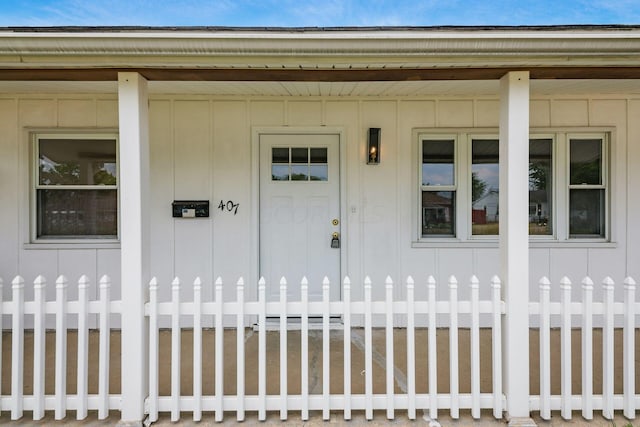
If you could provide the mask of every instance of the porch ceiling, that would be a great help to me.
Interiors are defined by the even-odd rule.
[[[498,96],[500,83],[496,80],[456,80],[454,81],[378,81],[342,82],[261,81],[149,81],[149,90],[152,95],[180,95],[253,96],[308,96],[365,97],[388,96],[416,97],[433,96]],[[576,79],[572,80],[531,80],[531,96],[558,95],[607,94],[625,95],[630,94],[640,94],[640,79]],[[87,93],[98,94],[117,94],[117,83],[113,81],[0,81],[0,93],[10,94],[14,93],[29,94],[50,93],[73,94]]]

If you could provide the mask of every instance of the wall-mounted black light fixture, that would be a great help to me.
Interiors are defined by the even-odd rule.
[[[369,128],[368,139],[367,164],[376,165],[380,163],[380,142],[381,128]]]

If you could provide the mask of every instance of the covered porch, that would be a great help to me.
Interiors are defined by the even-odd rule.
[[[58,418],[75,406],[79,418],[89,409],[119,409],[123,423],[138,423],[167,411],[175,421],[184,412],[212,412],[220,422],[225,411],[257,411],[260,420],[276,410],[284,420],[291,411],[321,410],[325,420],[337,409],[347,417],[346,380],[358,385],[364,363],[364,388],[352,403],[370,419],[374,410],[384,410],[389,420],[401,409],[412,419],[420,409],[435,419],[444,411],[457,418],[461,408],[477,419],[488,408],[493,417],[528,422],[532,411],[541,411],[543,419],[561,408],[566,419],[579,408],[588,419],[594,406],[608,417],[621,408],[631,420],[638,404],[634,386],[636,305],[633,279],[627,279],[623,303],[602,289],[599,302],[578,307],[567,283],[553,287],[556,306],[543,304],[544,286],[538,290],[539,268],[560,276],[613,276],[618,284],[633,273],[626,262],[638,252],[631,245],[621,258],[616,250],[640,231],[624,225],[636,199],[621,203],[634,172],[622,161],[611,175],[619,185],[612,198],[622,209],[601,241],[573,244],[565,220],[557,227],[566,241],[529,243],[529,136],[533,126],[552,132],[559,128],[633,134],[640,103],[629,94],[638,94],[637,34],[594,28],[544,32],[544,28],[509,29],[407,30],[216,30],[125,29],[118,31],[3,32],[7,46],[0,69],[0,90],[22,97],[14,103],[38,105],[40,94],[54,95],[59,111],[54,121],[38,108],[16,114],[23,126],[7,125],[20,136],[34,128],[117,129],[119,220],[117,242],[70,249],[110,254],[115,296],[98,299],[98,261],[93,276],[95,298],[70,302],[56,290],[56,299],[23,301],[33,279],[4,278],[3,321],[11,323],[11,353],[22,358],[24,319],[32,317],[42,343],[47,313],[61,319],[89,314],[102,334],[101,355],[113,329],[121,329],[120,392],[103,391],[82,404],[61,384],[54,397],[42,389],[28,398],[22,391],[24,365],[12,358],[11,394],[1,393],[0,408],[17,420],[28,407],[36,419],[54,407]],[[342,135],[341,232],[348,244],[340,254],[339,298],[287,301],[286,286],[278,301],[261,298],[260,230],[257,149],[249,143],[264,128],[284,132],[330,129]],[[460,226],[458,241],[429,240],[418,234],[412,197],[402,195],[406,182],[419,188],[412,165],[414,134],[425,127],[447,133],[493,129],[499,140],[499,232],[493,241],[471,238],[471,221]],[[173,196],[232,200],[219,181],[235,190],[248,187],[241,198],[245,223],[226,234],[227,219],[217,218],[206,232],[211,241],[203,258],[189,245],[203,236],[199,228],[156,214],[168,209],[162,186],[173,185]],[[603,388],[599,397],[577,397],[571,390],[571,316],[596,320],[603,327]],[[255,368],[246,355],[255,339],[240,343],[256,327],[263,335],[256,364],[264,376],[255,395],[246,400],[220,375],[214,375],[213,394],[204,397],[197,384],[209,369],[223,373],[230,364],[218,349],[231,347],[246,369]],[[305,372],[287,372],[288,361],[300,348],[301,360],[324,361],[318,375],[347,370],[345,351],[364,352],[338,382],[323,378],[322,394],[303,399]],[[11,257],[28,272],[7,268],[12,274],[43,275],[50,281],[67,272],[59,266],[39,272],[36,253],[43,253],[41,244],[16,234]],[[551,365],[533,368],[535,356],[550,360],[551,333],[562,335],[562,390],[551,392]],[[380,127],[393,143],[383,142],[381,175],[366,167],[366,129]],[[322,318],[322,353],[309,353],[320,341],[292,332],[287,317]],[[624,386],[614,379],[613,328],[624,326]],[[215,341],[214,368],[206,356],[208,346],[181,351],[190,334]],[[172,328],[171,365],[160,367],[162,351],[160,326]],[[532,350],[530,326],[543,327],[551,314],[560,330],[539,334],[540,352]],[[269,345],[278,342],[279,377],[277,389],[270,380]],[[420,378],[424,369],[429,382],[448,377],[447,385],[414,381],[414,391],[402,389],[400,378]],[[551,261],[559,249],[575,248],[566,271]],[[457,360],[458,342],[468,342],[469,373]],[[414,274],[421,296],[410,301],[408,274]],[[355,306],[346,302],[345,277],[353,279]],[[183,370],[199,369],[183,396]],[[201,184],[199,172],[218,167],[222,173]],[[191,140],[205,141],[190,155],[180,156]],[[279,333],[266,332],[266,317],[276,317]],[[615,112],[624,103],[624,119],[606,111],[613,96]],[[171,394],[157,393],[171,370]],[[193,356],[193,366],[172,363],[183,354]],[[52,247],[61,259],[72,253],[66,245]],[[535,397],[530,377],[544,378]],[[639,147],[629,142],[625,151],[634,160]],[[385,357],[377,358],[374,350],[384,338]],[[247,288],[241,296],[236,280],[241,275]],[[174,239],[170,244],[161,231],[172,228]],[[336,318],[347,335],[328,326]],[[492,365],[491,376],[481,375],[483,363]],[[226,250],[233,255],[230,259],[211,261]],[[204,300],[196,301],[197,287],[204,287]],[[458,369],[442,369],[440,361],[447,360]],[[611,150],[611,156],[624,161],[624,152]],[[303,287],[299,277],[292,277],[290,286]],[[249,394],[252,383],[237,378]],[[183,276],[185,283],[170,284],[174,276]],[[358,347],[358,334],[364,334],[364,350]],[[62,319],[57,337],[69,328]],[[593,324],[587,319],[581,330],[591,331]],[[278,296],[279,282],[267,283]],[[65,122],[65,104],[74,110]],[[234,171],[234,161],[250,158]],[[90,106],[84,117],[77,105]],[[15,175],[29,175],[21,165]],[[220,275],[226,285],[213,285]],[[99,318],[116,322],[97,325]],[[425,363],[423,351],[433,352]],[[60,364],[58,382],[66,368]],[[153,301],[159,286],[160,302]]]

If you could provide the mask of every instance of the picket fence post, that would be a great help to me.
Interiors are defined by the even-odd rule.
[[[171,296],[172,294],[171,305],[171,399],[172,403],[171,408],[171,422],[177,422],[180,418],[180,387],[181,377],[180,373],[181,357],[181,348],[180,343],[181,339],[180,318],[180,280],[177,276],[171,283]]]
[[[539,282],[539,291],[540,295],[539,300],[540,304],[539,323],[539,336],[540,358],[539,366],[540,384],[540,417],[545,420],[550,420],[551,416],[550,397],[551,393],[550,380],[551,382],[550,341],[550,291],[551,283],[547,277],[542,277]]]
[[[12,282],[12,303],[13,307],[12,326],[12,378],[11,392],[13,400],[11,411],[11,420],[19,420],[23,415],[23,381],[24,351],[24,279],[20,276],[16,276]]]
[[[634,361],[635,345],[635,319],[636,313],[635,306],[636,284],[633,278],[628,277],[624,280],[625,296],[624,326],[623,333],[623,405],[624,416],[628,419],[635,419],[635,413],[636,409],[635,400],[635,365]]]
[[[241,276],[236,283],[236,290],[237,294],[236,299],[237,303],[236,336],[237,344],[236,348],[237,354],[237,411],[237,421],[244,421],[245,417],[245,362],[244,311],[245,298],[244,295],[244,280]]]
[[[56,354],[55,363],[55,420],[62,420],[66,414],[66,387],[67,383],[66,379],[67,347],[67,294],[68,280],[64,275],[60,275],[56,281],[56,322],[55,335],[56,339],[55,350]]]
[[[302,406],[301,417],[303,421],[307,421],[309,418],[309,375],[308,362],[309,358],[308,353],[308,280],[305,275],[301,281],[301,354],[301,384]]]
[[[343,323],[344,333],[343,337],[344,359],[344,420],[351,420],[351,280],[347,275],[343,282]]]
[[[287,418],[288,413],[287,406],[287,318],[288,314],[287,307],[287,282],[285,277],[282,277],[280,281],[280,326],[279,330],[280,340],[280,419],[284,422]]]
[[[200,277],[195,278],[193,284],[193,295],[194,293],[193,314],[193,397],[194,401],[193,416],[194,423],[200,421],[202,417],[202,298],[201,294],[202,284]]]
[[[159,375],[159,342],[158,319],[158,282],[155,276],[149,281],[149,351],[150,355],[149,362],[149,421],[154,422],[158,420],[158,413]]]
[[[372,361],[372,311],[371,307],[372,299],[372,283],[370,278],[366,275],[364,282],[364,322],[365,344],[365,418],[370,421],[373,417],[373,391],[372,372],[373,368]]]
[[[593,282],[590,277],[585,277],[582,282],[582,287],[583,291],[582,296],[582,353],[582,415],[584,419],[589,420],[593,419],[593,356],[592,352],[593,344]]]
[[[614,371],[614,282],[610,277],[606,277],[602,282],[603,292],[604,311],[603,346],[603,354],[602,358],[603,364],[602,392],[603,396],[603,406],[602,411],[603,417],[609,420],[613,419]]]
[[[323,420],[328,421],[330,418],[330,328],[330,282],[327,276],[324,276],[322,283],[322,310],[323,340],[323,406],[322,410],[323,414]]]
[[[99,287],[100,301],[99,299],[100,312],[99,351],[99,388],[98,419],[103,420],[108,417],[109,409],[109,383],[110,341],[110,334],[111,336],[110,321],[111,307],[110,292],[111,280],[109,276],[103,275],[100,280]]]
[[[215,283],[215,305],[216,309],[215,320],[215,390],[216,398],[215,421],[220,423],[223,419],[224,403],[224,334],[223,321],[224,317],[223,290],[223,282],[219,276]]]
[[[266,418],[266,282],[264,277],[260,277],[258,284],[259,306],[258,322],[259,334],[258,363],[259,369],[258,389],[259,401],[259,406],[258,417],[259,421],[264,421]]]
[[[572,407],[571,400],[572,390],[571,367],[572,360],[571,359],[572,354],[571,349],[571,281],[565,276],[560,280],[561,298],[561,327],[560,331],[561,339],[561,392],[562,396],[561,411],[562,418],[566,420],[570,420],[572,416]]]
[[[503,410],[502,377],[502,326],[501,293],[501,282],[499,278],[494,275],[491,280],[492,298],[492,315],[493,319],[492,328],[492,340],[493,344],[492,351],[493,361],[492,359],[493,393],[493,414],[496,419],[501,419]]]
[[[406,350],[407,356],[407,382],[408,404],[407,415],[409,419],[414,420],[416,417],[416,396],[415,373],[415,314],[414,291],[414,279],[409,275],[406,280],[407,298],[407,346]]]
[[[394,417],[394,368],[393,345],[393,282],[390,276],[387,276],[385,283],[385,308],[386,314],[385,318],[386,322],[385,330],[386,346],[385,344],[386,371],[386,375],[387,415],[387,419],[392,420]]]
[[[428,375],[429,379],[429,417],[436,420],[438,415],[437,392],[437,345],[436,298],[436,282],[434,276],[429,276],[427,280],[428,302],[428,367],[429,371]]]
[[[459,419],[459,375],[457,367],[459,366],[458,341],[458,282],[455,276],[450,276],[448,285],[449,287],[449,318],[450,322],[449,327],[449,337],[450,379],[450,397],[451,401],[450,408],[450,414],[453,419]]]
[[[34,298],[35,302],[34,325],[34,363],[33,386],[34,401],[33,420],[40,420],[44,417],[45,409],[45,376],[46,344],[45,306],[46,302],[45,292],[46,286],[46,279],[40,275],[34,280]]]
[[[479,280],[474,274],[470,280],[471,306],[471,320],[470,343],[471,369],[471,382],[472,404],[472,416],[475,420],[480,418],[480,360],[479,311]]]
[[[77,347],[77,408],[76,420],[81,420],[87,417],[88,407],[88,352],[89,348],[88,323],[88,297],[89,279],[86,275],[82,275],[78,281],[78,301],[79,305],[78,320],[78,328],[77,332],[78,336]]]

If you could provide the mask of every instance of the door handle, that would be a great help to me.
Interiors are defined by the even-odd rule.
[[[340,242],[339,233],[335,232],[331,234],[333,235],[332,236],[331,243],[330,247],[335,249],[340,248]]]

